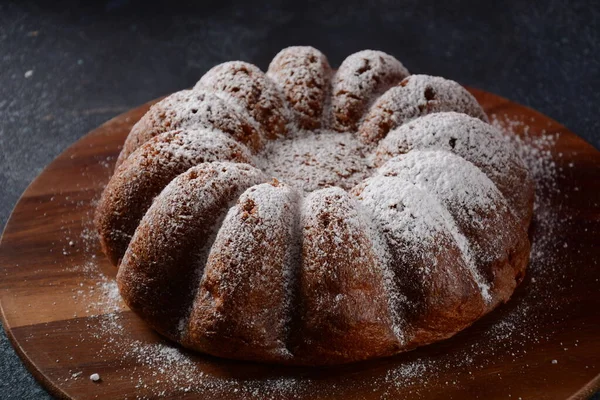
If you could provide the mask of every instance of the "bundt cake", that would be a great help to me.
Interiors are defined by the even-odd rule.
[[[387,356],[450,337],[507,300],[523,277],[531,249],[527,233],[533,210],[533,183],[515,148],[494,128],[473,96],[456,82],[426,75],[411,75],[396,58],[378,51],[362,51],[350,56],[334,71],[323,54],[312,47],[290,47],[278,53],[265,73],[253,65],[238,61],[221,64],[208,71],[193,89],[177,92],[156,103],[131,130],[118,159],[116,169],[99,202],[95,220],[103,250],[118,269],[117,280],[121,295],[130,308],[158,332],[188,348],[221,357],[297,365],[337,364]]]

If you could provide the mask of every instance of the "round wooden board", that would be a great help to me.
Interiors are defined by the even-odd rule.
[[[149,104],[119,116],[88,134],[61,154],[27,189],[12,213],[0,245],[0,298],[4,327],[15,348],[33,374],[56,396],[67,398],[247,398],[306,398],[503,399],[551,399],[586,398],[600,385],[600,169],[600,153],[558,123],[530,109],[483,91],[471,90],[489,114],[528,140],[547,145],[546,161],[538,163],[541,173],[556,172],[552,181],[538,184],[545,205],[537,210],[531,233],[535,246],[527,278],[508,303],[449,340],[391,358],[333,368],[292,368],[231,361],[187,353],[160,338],[114,297],[114,270],[99,250],[90,221],[94,205],[109,177],[119,150],[131,126],[147,111]],[[88,378],[93,373],[99,373],[102,381],[94,383]]]

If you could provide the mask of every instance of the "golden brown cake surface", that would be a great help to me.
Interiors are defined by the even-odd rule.
[[[322,365],[346,363],[390,355],[450,337],[507,300],[523,278],[529,258],[528,230],[533,208],[533,183],[515,148],[492,126],[476,100],[458,83],[439,77],[411,75],[396,58],[378,51],[367,50],[352,54],[334,72],[323,54],[312,47],[295,47],[282,50],[272,61],[266,73],[246,62],[228,62],[212,68],[192,90],[179,91],[156,104],[132,129],[96,211],[96,223],[104,252],[119,269],[117,279],[122,297],[133,311],[160,333],[190,349],[222,357],[287,364]]]

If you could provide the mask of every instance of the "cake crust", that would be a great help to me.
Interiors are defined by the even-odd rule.
[[[516,149],[491,125],[477,101],[460,84],[443,78],[410,74],[401,62],[383,52],[368,50],[352,54],[334,72],[324,54],[311,47],[295,47],[282,50],[272,61],[266,74],[254,65],[238,61],[218,65],[206,73],[193,89],[175,93],[153,106],[129,133],[114,173],[97,207],[95,220],[103,250],[118,269],[117,282],[125,303],[156,331],[190,349],[225,358],[294,365],[334,365],[388,356],[451,337],[508,300],[524,276],[531,249],[527,233],[533,213],[534,185]]]

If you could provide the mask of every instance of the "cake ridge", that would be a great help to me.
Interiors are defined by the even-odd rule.
[[[210,345],[217,351],[230,356],[234,355],[236,347],[246,348],[250,342],[256,349],[247,348],[246,352],[259,350],[274,354],[278,357],[291,357],[284,341],[289,318],[287,288],[293,264],[289,263],[289,253],[294,250],[285,245],[293,234],[293,220],[287,218],[299,195],[289,186],[273,181],[252,186],[245,190],[227,213],[212,245],[192,308],[190,328],[194,331],[200,329],[215,332],[221,343]],[[252,310],[251,316],[241,319],[236,306],[239,301]],[[273,268],[265,268],[261,261],[261,256],[277,261]],[[227,251],[230,246],[239,246],[248,243],[248,248],[241,247],[238,254]],[[255,230],[258,222],[267,225],[267,229]],[[273,280],[264,280],[267,275]],[[278,237],[283,232],[284,238]]]
[[[423,198],[422,207],[419,211],[418,215],[429,218],[434,216],[425,211],[428,209],[434,210],[444,222],[444,226],[449,232],[454,241],[460,250],[462,258],[480,290],[481,294],[485,301],[491,302],[490,290],[489,286],[481,276],[477,270],[474,259],[470,249],[469,243],[458,227],[459,226],[437,194],[428,188],[415,182],[404,180],[403,182],[421,190],[426,194]],[[415,235],[419,235],[416,240],[426,240],[427,236],[423,231],[417,231]],[[409,216],[413,216],[415,212],[413,208]],[[370,179],[376,179],[378,175]]]
[[[395,176],[401,175],[426,190],[436,190],[432,194],[441,199],[451,196],[455,197],[454,201],[461,203],[463,207],[458,211],[469,212],[462,218],[470,218],[470,221],[480,226],[482,223],[480,219],[476,218],[472,211],[474,207],[488,207],[494,210],[501,208],[506,210],[515,218],[519,217],[514,208],[509,206],[509,201],[496,185],[481,168],[461,155],[442,148],[413,148],[407,152],[390,158],[376,170],[376,175]],[[394,164],[406,166],[406,162],[422,171],[432,159],[443,162],[448,169],[439,171],[439,176],[429,175],[425,178],[420,174],[413,176],[400,173],[394,169]],[[450,178],[452,184],[428,186],[422,183],[437,179]],[[468,176],[464,176],[465,166],[471,169]],[[456,172],[461,172],[460,179],[456,179]],[[446,192],[440,194],[439,189]],[[451,200],[446,200],[451,206]],[[438,163],[437,167],[441,167]]]
[[[400,61],[390,55],[378,50],[362,50],[348,56],[342,63],[332,78],[331,108],[329,112],[333,129],[343,131],[356,131],[359,123],[368,107],[376,101],[385,92],[410,74]]]
[[[475,99],[466,89],[454,81],[440,77],[421,74],[415,74],[407,77],[381,95],[364,115],[358,132],[362,140],[368,143],[378,142],[386,136],[393,129],[419,117],[429,114],[447,111],[456,111],[479,118],[486,122],[488,121],[487,116]]]
[[[254,150],[260,147],[263,140],[261,131],[254,125],[245,120],[243,111],[236,109],[215,94],[204,90],[181,90],[166,97],[150,107],[149,111],[134,125],[124,144],[123,148],[117,160],[115,170],[139,147],[154,136],[175,129],[190,129],[211,128],[220,130],[234,137],[239,141]],[[190,105],[192,99],[197,100]]]
[[[461,200],[473,201],[486,198],[493,184],[490,180],[476,183],[487,185],[484,191],[475,194],[476,186],[466,184],[477,182],[473,179],[467,179],[461,175],[461,179],[452,179],[449,185],[437,185],[433,183],[436,179],[451,177],[459,171],[461,163],[457,160],[468,162],[461,157],[445,151],[428,149],[426,150],[412,150],[402,156],[397,156],[389,160],[377,170],[376,175],[400,177],[425,191],[436,199],[443,210],[442,215],[447,222],[450,231],[460,249],[466,264],[481,291],[481,295],[489,304],[492,300],[489,283],[480,274],[476,267],[475,258],[471,251],[472,245],[463,232],[449,208],[449,202],[457,198],[456,194],[464,194],[468,193],[474,196],[468,197],[464,196]],[[427,166],[419,163],[429,161],[428,156],[435,156],[439,154],[450,158],[455,157],[454,162],[444,164],[445,170],[435,171],[441,174],[431,173],[424,176],[427,171]],[[406,164],[407,160],[414,162],[413,167],[417,169],[416,175],[410,173],[411,166]],[[394,170],[392,166],[395,162],[402,165],[403,169],[399,171]],[[494,201],[486,201],[482,206],[494,207]],[[465,208],[471,209],[477,205],[473,204],[464,204]],[[478,168],[474,165],[469,163],[472,168]],[[504,201],[503,196],[499,201]],[[474,179],[480,178],[483,174]],[[471,218],[476,217],[471,214]]]
[[[161,193],[158,200],[154,202],[142,220],[126,252],[117,274],[120,291],[125,298],[138,295],[136,303],[128,302],[129,307],[144,316],[156,330],[170,338],[179,341],[182,333],[177,330],[195,292],[194,278],[204,266],[203,261],[214,239],[212,233],[228,208],[227,203],[236,198],[242,187],[267,180],[261,172],[250,165],[225,162],[204,163],[190,169],[173,180]],[[168,296],[155,299],[147,286],[140,287],[136,283],[136,279],[149,273],[154,275],[152,282],[157,293],[164,293]],[[170,286],[176,283],[189,290],[185,293],[180,293]],[[173,251],[177,248],[185,250],[175,257],[160,251]],[[143,299],[148,303],[156,302],[157,309],[148,309],[147,304],[138,304]],[[157,318],[156,314],[162,315],[167,311],[173,315],[169,319]],[[219,192],[214,188],[218,182],[227,191]],[[198,236],[185,234],[191,228]],[[146,264],[145,259],[152,259],[152,263]],[[158,286],[156,280],[162,283]]]
[[[398,346],[390,318],[388,302],[382,292],[383,284],[383,270],[378,264],[381,257],[376,253],[357,208],[358,204],[349,193],[338,187],[330,187],[311,192],[305,197],[301,214],[303,241],[302,262],[300,272],[300,288],[301,300],[299,307],[302,314],[300,328],[303,334],[299,342],[295,344],[295,353],[316,358],[326,356],[334,360],[350,352],[357,352],[354,356],[357,361],[364,358],[360,350],[365,342],[378,342],[375,352],[387,352]],[[346,243],[357,243],[357,246],[341,246]]]
[[[95,216],[95,223],[100,233],[101,245],[113,264],[117,264],[123,256],[137,226],[145,213],[151,205],[153,198],[158,195],[171,180],[193,166],[203,162],[218,161],[235,161],[254,164],[255,162],[246,147],[221,131],[205,129],[193,130],[184,130],[180,129],[159,134],[142,145],[120,165],[101,196]],[[110,212],[98,212],[106,208],[110,208]]]
[[[355,198],[356,208],[359,217],[365,225],[367,230],[368,235],[371,239],[375,252],[378,257],[383,279],[383,284],[388,300],[388,306],[392,324],[391,328],[400,345],[406,344],[406,334],[405,329],[406,321],[403,321],[398,309],[393,305],[406,300],[402,293],[393,290],[393,285],[394,275],[390,265],[390,251],[386,242],[384,235],[379,226],[375,224],[374,219],[370,212],[364,207],[362,203]]]
[[[459,155],[479,168],[485,173],[509,202],[511,206],[524,221],[527,226],[531,220],[533,192],[533,183],[525,166],[512,146],[507,144],[501,133],[491,125],[480,120],[464,114],[453,112],[441,112],[427,115],[416,119],[394,129],[380,142],[376,151],[375,164],[380,165],[394,155],[405,153],[412,149],[423,149],[427,148],[444,149]],[[521,186],[526,190],[515,190]]]
[[[287,133],[285,129],[288,118],[285,101],[279,97],[279,91],[274,88],[275,84],[261,69],[254,65],[243,61],[230,61],[218,65],[210,69],[199,81],[193,89],[196,90],[204,88],[227,96],[232,102],[240,107],[260,125],[267,138],[285,137]]]
[[[483,310],[476,306],[473,310],[463,310],[463,301],[458,293],[460,286],[474,284],[473,288],[482,300],[485,293],[485,285],[479,285],[475,281],[450,283],[448,272],[450,268],[469,268],[466,264],[471,261],[470,255],[461,244],[460,235],[452,225],[453,221],[445,209],[433,196],[409,182],[394,177],[374,176],[355,188],[353,192],[376,220],[383,231],[390,248],[395,248],[399,257],[392,265],[395,282],[398,291],[405,291],[416,285],[413,291],[414,297],[432,290],[436,295],[449,302],[449,315],[433,303],[429,304],[429,311],[418,312],[408,298],[406,303],[396,304],[396,308],[405,314],[400,318],[407,323],[405,328],[408,344],[415,333],[411,331],[416,327],[414,321],[422,317],[426,321],[430,312],[434,315],[433,319],[424,325],[426,336],[447,337],[448,333],[436,327],[437,321],[456,318],[455,323],[464,324],[475,316],[479,316]],[[439,281],[440,286],[436,289],[429,288],[432,283],[428,277],[441,275],[446,277]],[[448,253],[452,256],[449,260],[437,258],[451,248],[456,249]],[[399,273],[406,274],[415,281],[403,281]],[[428,251],[434,251],[431,259]],[[475,273],[468,277],[477,277]]]
[[[230,108],[236,112],[248,123],[259,133],[259,140],[257,140],[256,151],[260,151],[268,141],[266,133],[263,127],[243,106],[240,102],[228,93],[223,91],[211,90],[204,88],[195,88],[194,91],[208,90],[213,95],[225,103],[227,103]]]
[[[328,107],[327,103],[330,98],[332,71],[326,56],[318,50],[309,46],[294,46],[281,50],[272,60],[268,67],[266,75],[275,85],[288,103],[291,115],[289,120],[302,129],[312,129],[325,128],[327,124]]]
[[[189,329],[189,318],[192,312],[198,292],[204,279],[206,272],[206,265],[212,249],[229,211],[237,201],[239,197],[244,191],[244,186],[236,190],[237,195],[230,196],[226,201],[226,205],[222,207],[221,212],[214,222],[208,235],[209,238],[203,247],[200,251],[203,257],[198,264],[194,277],[195,284],[193,287],[191,301],[188,305],[188,310],[181,319],[178,326],[185,328],[179,332],[182,337],[186,337]],[[250,165],[246,164],[223,162],[211,162],[198,165],[196,168],[201,170],[203,166],[214,170],[221,168],[234,167],[234,168],[247,166],[250,167]],[[262,175],[262,171],[255,169],[259,172],[258,181],[267,181],[266,176]],[[251,182],[246,189],[253,187]],[[191,167],[186,173],[190,173],[192,169]],[[254,181],[255,186],[258,182]]]

